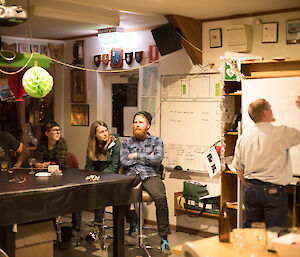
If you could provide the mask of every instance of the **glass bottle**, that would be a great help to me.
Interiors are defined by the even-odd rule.
[[[221,214],[220,212],[219,227],[219,241],[222,242],[229,242],[230,240],[230,235],[231,229],[229,215],[228,209],[225,203],[222,207]]]

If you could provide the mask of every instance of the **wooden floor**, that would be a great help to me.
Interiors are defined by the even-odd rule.
[[[102,250],[99,241],[89,242],[84,239],[88,233],[91,227],[89,225],[91,220],[93,220],[93,212],[84,212],[83,214],[82,229],[79,235],[71,238],[71,244],[70,248],[66,249],[62,249],[56,245],[54,249],[54,257],[83,257],[112,256],[112,239],[107,239],[105,243],[107,250]],[[180,232],[176,232],[172,231],[172,234],[168,237],[171,248],[177,245],[181,244],[185,241],[194,241],[199,239],[202,237],[195,235],[191,235],[186,233]],[[132,249],[132,244],[136,244],[137,240],[134,233],[132,237],[130,237],[126,234],[125,238],[126,246],[126,257],[141,256],[148,256],[141,251],[136,249]],[[150,245],[158,247],[160,246],[160,237],[156,235],[146,240]],[[151,249],[150,252],[152,257],[161,257],[166,256],[160,250],[156,249]],[[70,226],[71,215],[62,218],[64,226]],[[112,234],[112,229],[106,230],[106,234]],[[168,256],[175,257],[179,255],[177,255],[173,254]],[[77,243],[80,241],[80,243],[77,247]],[[81,238],[82,242],[78,239]],[[153,230],[150,232],[153,233]]]

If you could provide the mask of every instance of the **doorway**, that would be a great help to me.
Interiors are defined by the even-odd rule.
[[[125,136],[130,136],[132,131],[132,121],[133,115],[137,110],[138,83],[116,83],[112,85],[112,126],[117,134],[122,137]]]

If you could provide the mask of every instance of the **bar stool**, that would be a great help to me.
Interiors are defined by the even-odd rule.
[[[155,247],[148,244],[143,240],[145,239],[158,234],[158,233],[157,229],[149,227],[143,226],[143,220],[144,222],[143,215],[143,207],[145,202],[148,206],[149,205],[155,201],[152,198],[145,190],[141,190],[141,197],[142,201],[138,203],[137,210],[138,208],[138,237],[137,235],[138,240],[138,244],[135,246],[129,249],[130,250],[136,248],[140,250],[142,250],[146,253],[148,257],[152,257],[149,251],[151,249],[155,249],[159,250],[160,248],[159,246]],[[161,164],[159,169],[158,174],[161,178],[163,180],[165,176],[165,170],[163,165]],[[148,234],[144,234],[144,231],[148,229],[156,231],[153,233]]]
[[[142,202],[138,202],[138,218],[139,216],[138,223],[138,237],[137,235],[138,240],[138,244],[136,247],[141,250],[142,250],[146,253],[148,257],[152,257],[149,251],[151,249],[159,249],[159,247],[154,247],[149,244],[148,245],[146,241],[145,243],[145,239],[149,238],[149,237],[157,235],[158,233],[157,229],[149,227],[143,226],[143,220],[144,222],[143,213],[143,207],[145,202],[148,206],[149,205],[154,202],[152,198],[147,192],[143,190],[141,191],[142,197]],[[149,230],[148,229],[156,231],[154,233],[146,234],[145,235],[145,230]]]

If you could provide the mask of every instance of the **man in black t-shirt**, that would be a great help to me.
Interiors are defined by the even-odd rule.
[[[8,167],[10,168],[13,166],[17,168],[19,168],[26,159],[28,158],[29,154],[29,150],[24,146],[22,142],[18,141],[15,137],[10,134],[6,132],[0,132],[0,162],[5,161],[9,162],[8,163]],[[11,162],[10,155],[9,151],[12,150],[16,152],[17,154],[17,160],[14,166]]]

